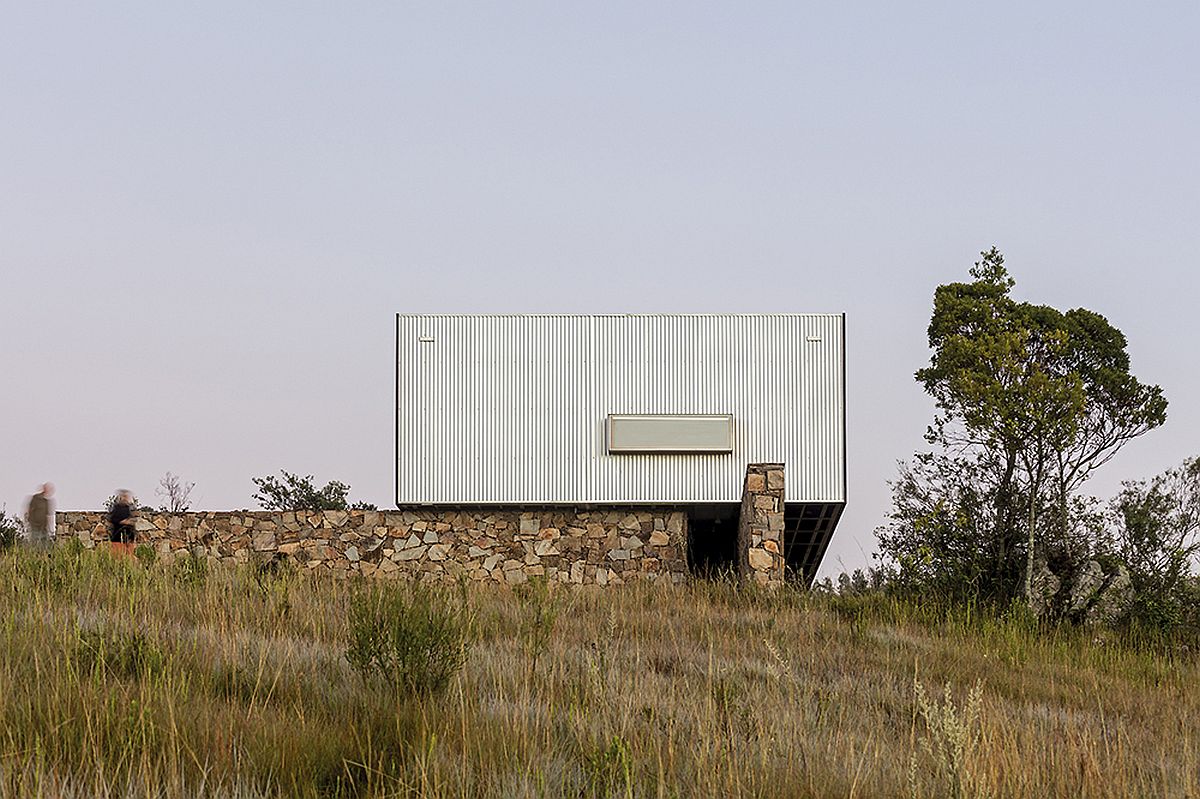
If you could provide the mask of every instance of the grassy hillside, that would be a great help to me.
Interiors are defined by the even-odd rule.
[[[768,594],[703,583],[692,587],[514,593],[491,587],[450,588],[447,598],[469,618],[471,642],[464,667],[440,696],[414,696],[356,672],[345,658],[354,585],[299,574],[257,575],[254,569],[208,570],[193,562],[145,565],[96,553],[57,551],[50,559],[18,551],[0,557],[0,793],[11,796],[762,796],[1200,796],[1200,669],[1191,656],[1123,643],[1108,635],[1037,629],[1021,616],[981,616],[872,599],[838,600],[785,591]]]

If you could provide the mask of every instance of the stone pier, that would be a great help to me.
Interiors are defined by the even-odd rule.
[[[747,464],[738,531],[738,569],[742,578],[763,585],[781,585],[784,578],[784,560],[782,550],[785,506],[784,479],[784,465],[779,463]]]

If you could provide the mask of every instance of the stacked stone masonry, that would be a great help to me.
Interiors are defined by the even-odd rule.
[[[742,577],[763,585],[780,585],[784,578],[784,560],[782,549],[785,515],[784,468],[782,464],[749,464],[746,471],[739,522],[738,540],[739,570]]]
[[[345,575],[416,578],[430,581],[467,579],[515,584],[537,577],[568,584],[616,585],[633,580],[681,582],[686,578],[687,514],[675,509],[644,509],[602,510],[545,508],[516,510],[424,509],[401,511],[343,511],[147,513],[136,519],[137,543],[154,546],[162,556],[181,556],[188,552],[221,561],[244,562],[257,558],[290,558],[305,568]],[[106,515],[92,512],[59,512],[56,516],[58,538],[76,537],[89,549],[109,539]]]

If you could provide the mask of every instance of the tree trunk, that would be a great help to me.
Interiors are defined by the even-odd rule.
[[[1015,454],[1007,453],[1004,475],[997,490],[996,505],[996,521],[998,526],[996,538],[998,547],[996,573],[1002,575],[1007,573],[1008,569],[1009,544],[1013,525],[1012,502],[1012,480],[1016,465]]]
[[[1032,607],[1034,603],[1032,591],[1032,574],[1034,563],[1034,533],[1036,517],[1035,506],[1035,491],[1031,486],[1029,504],[1029,515],[1028,520],[1029,524],[1027,546],[1027,553],[1025,579],[1025,592],[1026,602]]]
[[[1032,575],[1034,563],[1035,530],[1036,526],[1036,506],[1038,491],[1044,471],[1044,461],[1039,451],[1037,466],[1030,470],[1029,506],[1028,519],[1027,554],[1025,576],[1025,594],[1027,603],[1033,606],[1032,583]]]

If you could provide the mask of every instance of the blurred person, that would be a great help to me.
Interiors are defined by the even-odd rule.
[[[109,512],[109,520],[111,528],[110,539],[111,550],[123,555],[131,555],[133,550],[135,534],[135,516],[133,504],[133,495],[127,489],[122,489],[117,492],[116,498]]]
[[[28,544],[40,549],[48,548],[51,543],[52,499],[54,492],[54,485],[48,482],[42,485],[41,490],[30,498],[25,517],[28,530]]]

